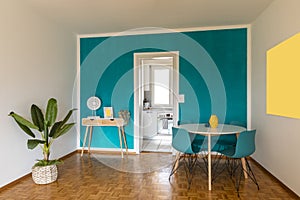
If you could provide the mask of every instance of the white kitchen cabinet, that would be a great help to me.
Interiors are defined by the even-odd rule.
[[[143,124],[142,122],[143,127],[142,128],[143,138],[150,138],[156,135],[157,133],[157,112],[152,110],[147,110],[143,111]]]

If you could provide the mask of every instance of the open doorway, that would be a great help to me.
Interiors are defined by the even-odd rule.
[[[177,99],[178,93],[179,76],[178,73],[179,69],[178,60],[178,52],[153,52],[149,53],[134,53],[135,66],[135,70],[134,74],[135,78],[134,82],[135,88],[134,100],[135,120],[135,128],[134,132],[135,136],[135,145],[136,153],[139,153],[143,151],[152,152],[172,152],[171,144],[172,138],[172,126],[178,121],[178,103]]]

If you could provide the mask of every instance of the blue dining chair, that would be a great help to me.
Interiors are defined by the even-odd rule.
[[[193,137],[191,141],[192,141],[192,150],[195,152],[199,152],[203,150],[200,148],[207,149],[206,145],[205,147],[205,142],[204,142],[206,137],[202,135],[198,134],[193,134],[193,136],[191,137]],[[188,121],[189,120],[186,120],[182,121],[178,121],[178,125],[189,124],[193,124],[196,122]],[[197,121],[196,123],[198,123]]]
[[[217,140],[213,149],[215,151],[219,152],[224,150],[224,148],[226,148],[231,145],[232,146],[236,146],[237,138],[235,134],[225,134],[227,135],[223,135],[219,136]],[[239,126],[246,127],[246,124],[238,121],[232,121],[228,124]]]
[[[177,149],[178,153],[174,162],[172,168],[171,172],[169,176],[169,182],[171,177],[181,166],[184,166],[186,175],[188,182],[188,188],[190,188],[190,185],[192,181],[193,175],[193,170],[197,161],[199,151],[197,151],[193,150],[192,146],[192,142],[194,141],[196,135],[190,133],[184,129],[179,128],[175,127],[172,127],[172,146],[176,151]],[[197,140],[197,142],[202,142],[199,140]]]
[[[239,197],[239,188],[242,176],[244,171],[247,173],[250,178],[257,186],[257,187],[259,191],[259,186],[254,174],[247,159],[248,156],[252,155],[255,151],[256,147],[255,146],[255,140],[256,130],[248,130],[250,131],[245,131],[240,133],[237,139],[237,141],[236,146],[229,145],[222,151],[220,152],[229,158],[227,163],[229,174],[230,172],[231,177],[235,175],[236,180],[235,181],[235,186]],[[244,169],[242,165],[241,158],[245,158],[246,164],[246,168],[248,169]]]

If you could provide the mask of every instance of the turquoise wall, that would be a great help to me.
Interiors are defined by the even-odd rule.
[[[103,107],[111,105],[114,109],[114,116],[117,116],[118,111],[124,109],[129,110],[131,114],[131,121],[125,129],[129,149],[133,149],[134,111],[134,84],[133,79],[134,73],[133,68],[134,64],[133,57],[133,53],[140,52],[179,51],[179,93],[185,95],[185,103],[180,104],[179,111],[180,113],[179,120],[189,122],[207,122],[212,113],[217,114],[221,123],[229,123],[232,121],[237,121],[246,124],[247,120],[247,31],[246,28],[236,29],[216,30],[179,33],[173,32],[161,34],[135,35],[107,37],[80,38],[80,114],[81,118],[91,115],[91,111],[86,107],[86,102],[89,97],[95,95],[101,98],[102,102],[101,108],[97,110],[97,114],[103,117]],[[91,147],[108,148],[119,148],[119,141],[116,127],[95,127]],[[86,127],[81,127],[81,146]]]

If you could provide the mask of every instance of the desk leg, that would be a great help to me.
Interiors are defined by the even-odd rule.
[[[249,178],[248,177],[246,163],[245,158],[241,158],[242,165],[245,179]],[[236,137],[238,138],[240,133],[236,133]]]
[[[122,144],[121,131],[119,126],[118,128],[119,138],[120,143],[121,155],[123,159],[123,155]]]
[[[84,135],[84,140],[82,148],[81,157],[83,156],[84,149],[86,141],[88,131],[89,127],[88,125],[86,128],[85,137]]]
[[[121,126],[121,132],[123,137],[124,143],[124,145],[126,149],[126,153],[128,156],[128,150],[127,143],[124,130],[124,126]]]
[[[93,126],[90,127],[89,139],[88,150],[89,155],[90,153],[90,148],[92,137]]]
[[[208,189],[211,190],[211,136],[209,133],[207,137],[208,137]]]

